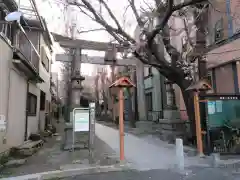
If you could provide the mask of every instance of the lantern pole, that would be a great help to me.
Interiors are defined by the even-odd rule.
[[[119,127],[120,143],[120,161],[123,161],[124,159],[124,127],[123,114],[124,116],[123,103],[124,98],[123,95],[123,89],[124,88],[120,87],[119,92]]]
[[[195,117],[196,131],[197,143],[197,147],[199,155],[202,156],[203,154],[203,148],[202,135],[201,126],[200,115],[199,100],[199,95],[197,91],[194,91],[194,101]]]

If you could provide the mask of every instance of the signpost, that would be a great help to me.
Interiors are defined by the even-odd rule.
[[[92,159],[94,155],[93,153],[95,136],[95,103],[91,103],[89,104],[90,116],[90,138],[89,142],[90,146],[89,150],[90,156]]]
[[[75,146],[75,134],[78,132],[84,133],[88,133],[88,141],[89,141],[90,131],[90,122],[89,124],[90,119],[89,108],[74,108],[73,111],[73,138],[72,149],[74,152]],[[89,146],[89,142],[88,143],[88,148]]]
[[[121,77],[112,84],[109,88],[112,89],[116,89],[119,93],[119,127],[120,145],[120,161],[123,161],[124,159],[124,124],[123,120],[124,112],[124,101],[123,90],[124,88],[128,88],[135,87],[135,86],[130,80],[128,77]]]
[[[90,103],[89,106],[89,108],[74,108],[73,110],[72,117],[73,115],[72,121],[73,119],[73,132],[72,136],[73,138],[72,147],[72,151],[76,150],[75,149],[76,137],[76,133],[82,133],[82,137],[86,136],[86,132],[87,134],[87,142],[90,156],[92,157],[93,155],[92,151],[93,153],[95,134],[95,103]]]

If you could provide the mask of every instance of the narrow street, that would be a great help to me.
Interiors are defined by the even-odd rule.
[[[61,131],[59,136],[49,138],[42,149],[31,157],[27,159],[26,163],[22,166],[9,168],[5,169],[1,174],[1,178],[18,176],[23,177],[27,177],[21,175],[36,175],[40,173],[60,170],[64,174],[60,176],[56,175],[53,177],[56,178],[74,180],[80,179],[83,180],[91,180],[100,179],[109,180],[113,179],[120,180],[133,180],[137,179],[142,180],[151,179],[156,180],[160,179],[167,180],[201,180],[205,179],[218,180],[236,180],[240,178],[239,169],[236,164],[236,169],[223,167],[213,168],[206,159],[200,158],[197,156],[189,156],[185,153],[185,170],[180,172],[175,167],[176,162],[174,146],[170,145],[165,142],[150,137],[146,138],[141,138],[129,133],[125,132],[125,156],[127,163],[124,163],[125,168],[121,170],[113,170],[110,168],[103,171],[98,171],[89,173],[81,172],[81,169],[90,169],[94,166],[98,166],[102,167],[119,163],[119,141],[118,130],[96,122],[95,156],[94,159],[95,162],[91,164],[89,161],[89,157],[88,150],[76,150],[75,152],[65,151],[61,150],[62,139],[64,135]],[[73,174],[67,174],[69,170],[73,170],[75,169],[79,169],[77,173]]]
[[[171,170],[159,170],[139,171],[134,171],[116,172],[102,173],[98,174],[86,175],[76,176],[69,178],[64,178],[64,180],[96,180],[94,179],[103,180],[113,180],[111,179],[118,180],[150,180],[148,179],[155,180],[203,180],[207,179],[216,180],[238,180],[240,176],[236,176],[220,171],[222,170],[210,169],[206,169],[202,168],[204,169],[199,169],[196,171],[189,172],[189,174],[185,175],[170,171]]]
[[[176,161],[175,154],[175,148],[162,141],[158,141],[158,143],[152,139],[143,139],[135,136],[129,133],[125,133],[125,156],[128,162],[132,165],[134,169],[140,170],[163,169],[170,169],[174,168],[174,165]],[[96,124],[96,135],[113,149],[117,152],[119,152],[119,134],[118,130],[105,126],[101,124]],[[185,157],[185,166],[187,167],[197,165],[202,165],[206,166],[208,164],[203,159],[196,157]]]

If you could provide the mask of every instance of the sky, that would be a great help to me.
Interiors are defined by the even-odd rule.
[[[49,28],[51,32],[53,32],[64,35],[69,34],[66,30],[67,24],[75,23],[79,31],[102,28],[101,26],[94,22],[89,18],[79,12],[79,9],[73,6],[67,6],[66,0],[35,0],[37,6],[40,13],[46,20]],[[133,19],[133,15],[130,9],[125,13],[125,18],[123,16],[125,10],[128,5],[128,0],[107,0],[108,4],[115,16],[119,19],[122,25],[124,18],[125,20],[125,27],[132,35],[136,25],[135,19]],[[96,31],[88,33],[80,34],[76,34],[76,38],[78,38],[95,41],[108,42],[112,39],[108,33],[104,31]],[[88,75],[92,73],[94,65],[86,64],[82,64],[82,73]],[[85,51],[82,53],[94,56],[104,56],[104,52]],[[31,8],[29,0],[15,0],[18,2],[20,1],[20,7],[26,6]],[[57,62],[53,64],[53,71],[58,71],[61,63]],[[109,23],[112,23],[109,18],[109,16],[103,10],[102,13],[103,15]],[[97,3],[94,7],[99,7],[98,5],[98,1],[94,0],[89,0],[89,2]],[[55,43],[55,49],[60,50],[59,46]],[[140,3],[136,4],[139,8]]]

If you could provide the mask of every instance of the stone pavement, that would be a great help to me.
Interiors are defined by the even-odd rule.
[[[64,180],[114,180],[150,180],[148,179],[155,180],[208,180],[206,179],[213,180],[239,180],[240,176],[235,176],[222,171],[217,169],[207,168],[203,168],[199,169],[195,169],[188,173],[184,174],[179,173],[168,170],[162,170],[164,169],[158,170],[138,171],[128,170],[130,171],[115,172],[111,172],[95,174],[87,175],[82,175],[65,178]]]
[[[134,169],[140,170],[163,169],[174,169],[176,162],[175,151],[175,147],[164,142],[160,140],[148,138],[149,139],[141,138],[135,136],[130,133],[125,133],[125,157],[130,164],[131,164]],[[96,135],[113,149],[117,152],[119,152],[119,134],[118,130],[101,124],[96,124]],[[202,166],[207,167],[210,165],[206,159],[200,158],[196,156],[189,156],[185,155],[185,167],[198,166]]]
[[[35,154],[27,159],[26,163],[20,166],[9,167],[4,169],[0,172],[0,177],[18,176],[22,175],[38,173],[49,171],[64,170],[74,168],[86,168],[94,166],[105,166],[115,164],[119,162],[114,151],[105,143],[96,136],[95,141],[94,159],[90,158],[88,149],[84,149],[76,150],[73,152],[67,151],[63,151],[61,147],[62,143],[63,136],[63,125],[60,124],[58,128],[60,136],[54,136],[47,139],[47,141],[41,149]]]

